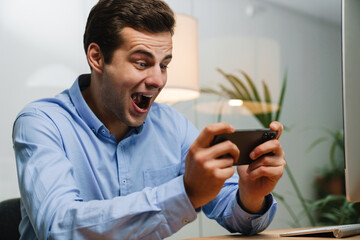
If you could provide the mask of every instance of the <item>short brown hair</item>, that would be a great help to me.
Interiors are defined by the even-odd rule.
[[[88,47],[92,42],[98,44],[103,54],[105,63],[111,62],[113,53],[122,43],[122,39],[120,33],[124,27],[130,27],[140,31],[146,31],[152,33],[156,33],[168,31],[173,35],[175,20],[173,11],[170,8],[164,1],[160,0],[99,0],[99,2],[92,8],[88,17],[83,40],[86,54]]]

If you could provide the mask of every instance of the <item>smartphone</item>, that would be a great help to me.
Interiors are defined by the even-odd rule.
[[[249,158],[249,156],[253,149],[259,145],[265,142],[276,138],[278,132],[268,129],[255,129],[253,130],[237,130],[233,133],[227,134],[220,134],[215,136],[211,144],[214,145],[222,142],[228,140],[232,141],[238,147],[240,151],[240,155],[238,160],[233,165],[244,165],[249,164],[254,161]]]

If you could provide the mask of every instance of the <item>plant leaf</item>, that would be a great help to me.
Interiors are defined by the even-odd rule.
[[[224,95],[228,98],[233,99],[231,98],[236,98],[237,95],[236,94],[233,90],[229,89],[225,86],[221,84],[219,84],[219,86],[221,90],[221,92],[225,93],[227,95]]]
[[[255,85],[251,79],[244,71],[240,71],[247,81],[253,93],[253,98],[258,102],[262,102],[262,101],[257,90]]]
[[[265,117],[269,125],[271,123],[272,119],[272,108],[271,103],[272,103],[270,94],[269,89],[265,81],[262,81],[264,90],[265,104],[264,109],[266,109],[262,112],[266,113]]]
[[[287,70],[286,68],[284,76],[283,81],[280,97],[278,104],[279,108],[279,109],[276,113],[275,119],[273,120],[278,121],[279,121],[280,116],[282,109],[285,93],[287,85]]]
[[[335,161],[335,153],[337,146],[337,142],[333,142],[331,145],[330,150],[330,163],[333,171],[335,171],[337,169]]]
[[[309,152],[318,145],[323,142],[327,140],[327,137],[322,137],[317,139],[308,147],[307,152]]]
[[[223,96],[225,95],[221,92],[210,88],[202,88],[201,91],[202,93],[211,94],[217,95],[219,96]]]
[[[245,85],[240,79],[235,76],[230,74],[226,74],[225,72],[218,68],[217,71],[223,75],[227,81],[229,81],[232,86],[239,92],[239,99],[248,100],[252,101],[252,98],[249,92],[249,91]]]

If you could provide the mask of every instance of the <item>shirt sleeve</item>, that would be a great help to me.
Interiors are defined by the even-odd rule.
[[[227,181],[222,189],[216,198],[204,206],[203,209],[204,213],[210,218],[215,220],[221,225],[229,231],[235,233],[233,232],[241,233],[247,235],[253,235],[260,232],[264,230],[269,226],[273,219],[275,215],[277,208],[277,203],[271,194],[266,197],[266,210],[263,215],[257,214],[251,214],[242,209],[238,202],[238,177],[239,176],[235,175]]]
[[[19,185],[24,212],[22,217],[27,219],[33,228],[36,235],[29,239],[111,239],[115,238],[128,239],[162,239],[173,234],[186,224],[194,220],[197,214],[186,195],[182,176],[177,177],[162,185],[152,188],[146,188],[139,192],[106,200],[98,200],[84,201],[80,196],[80,192],[76,185],[73,174],[73,169],[71,163],[66,156],[59,131],[56,126],[51,120],[41,113],[35,111],[20,115],[15,122],[13,132],[13,141],[17,164]],[[20,228],[27,226],[21,223]]]

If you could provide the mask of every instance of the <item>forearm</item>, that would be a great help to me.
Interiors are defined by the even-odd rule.
[[[35,228],[38,236],[44,239],[87,239],[92,236],[96,236],[106,239],[106,237],[113,238],[136,239],[162,239],[171,235],[177,231],[187,223],[190,222],[196,218],[196,213],[187,198],[183,188],[182,176],[167,183],[155,188],[147,188],[140,192],[135,193],[122,197],[118,197],[108,200],[97,200],[86,202],[65,200],[65,198],[44,200],[40,206],[35,205],[24,196],[25,203],[32,214],[28,216],[36,224]],[[38,208],[38,212],[31,210]]]

